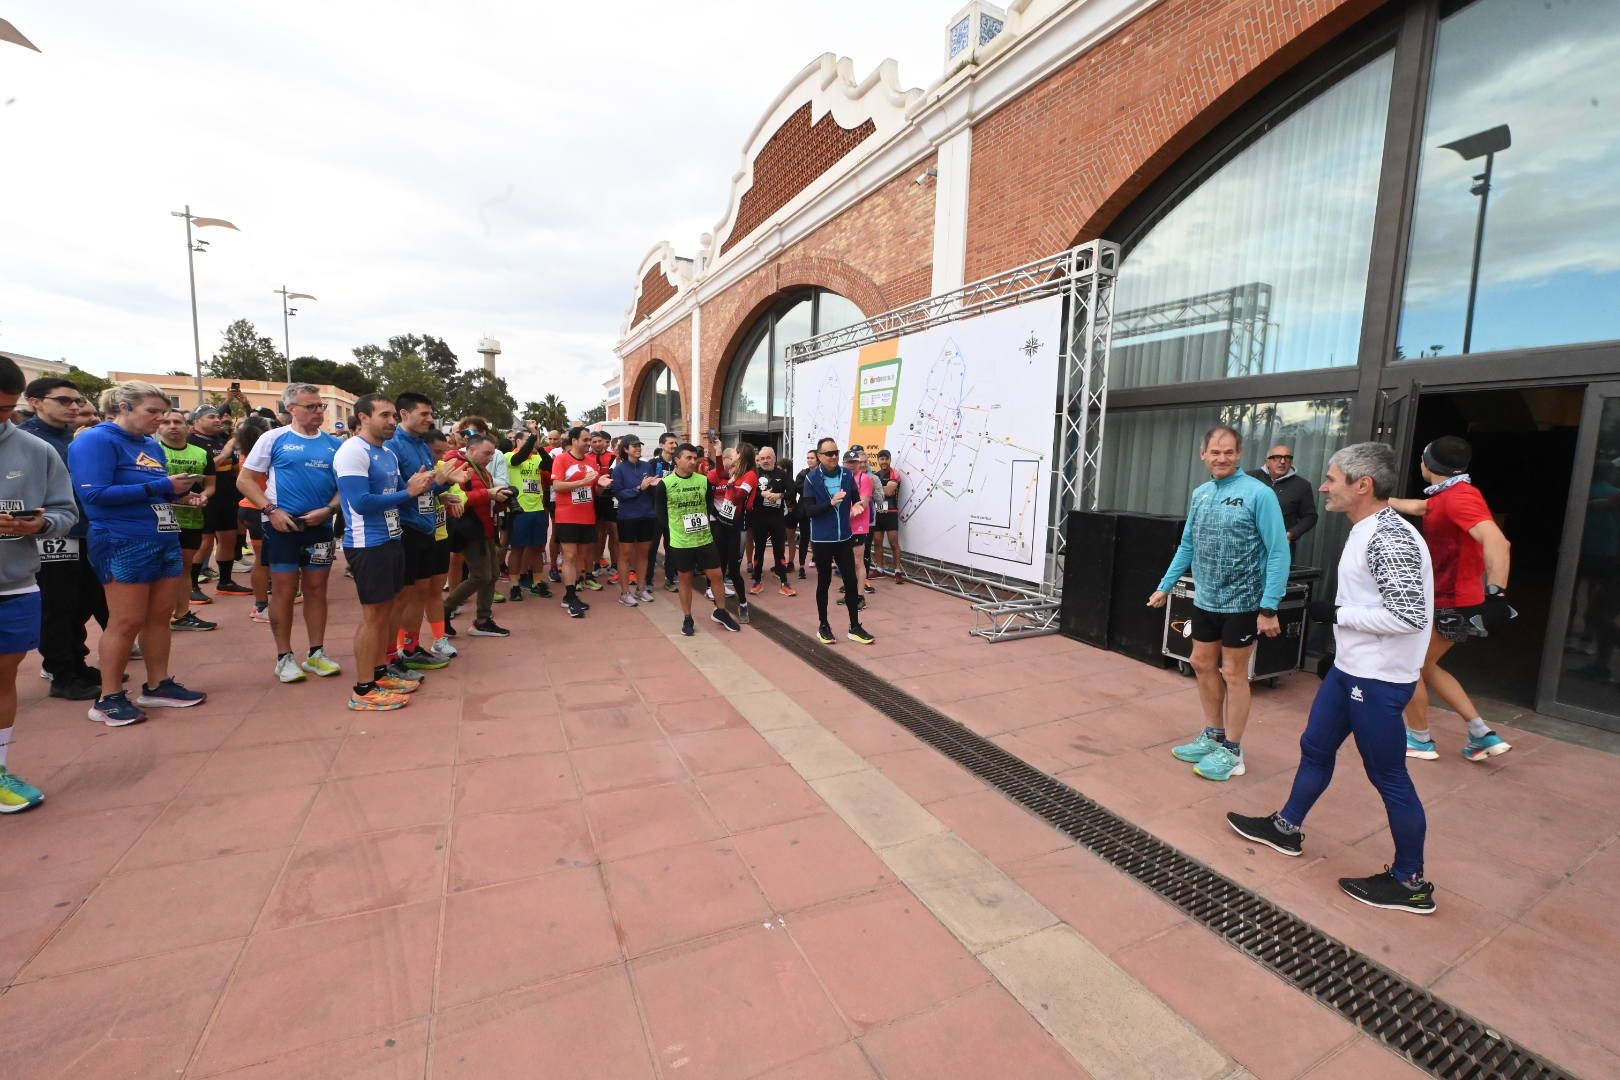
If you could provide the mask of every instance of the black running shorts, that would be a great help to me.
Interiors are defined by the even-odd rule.
[[[405,556],[402,541],[392,540],[380,545],[365,548],[345,547],[344,553],[355,583],[357,594],[362,605],[374,605],[392,602],[403,589]]]
[[[1256,642],[1258,611],[1236,613],[1215,613],[1206,611],[1195,606],[1191,620],[1191,637],[1196,642],[1219,642],[1223,648],[1237,649],[1252,646]]]

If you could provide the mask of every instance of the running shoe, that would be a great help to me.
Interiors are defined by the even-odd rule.
[[[728,611],[718,607],[712,610],[711,619],[731,632],[740,632],[741,627]]]
[[[705,589],[704,597],[709,601],[713,603],[714,597],[712,587],[710,587]]]
[[[438,638],[428,651],[437,656],[448,659],[453,659],[459,655],[458,651],[447,636]]]
[[[1206,755],[1194,765],[1194,772],[1202,778],[1213,781],[1225,781],[1233,777],[1244,775],[1246,771],[1241,751],[1235,753],[1225,745],[1221,745]]]
[[[198,588],[193,588],[190,593],[190,604],[201,605],[211,604],[214,601]]]
[[[553,583],[562,583],[562,577],[559,570],[553,568],[548,573],[549,581]]]
[[[495,604],[501,604],[507,602],[507,596],[498,588],[493,591],[492,598],[492,602]]]
[[[306,659],[299,665],[303,671],[322,677],[330,677],[341,673],[341,667],[327,656],[323,648],[318,647],[310,651]]]
[[[439,655],[433,652],[418,648],[401,658],[404,665],[411,670],[438,670],[449,666],[450,659]]]
[[[618,584],[620,577],[620,573],[617,568],[609,567],[606,581],[611,584]]]
[[[806,572],[803,566],[801,564],[797,571],[797,576],[799,580],[806,580]]]
[[[61,679],[52,679],[49,693],[49,697],[70,700],[87,700],[94,701],[100,697],[100,684],[99,677],[93,680],[87,677],[74,675]]]
[[[1416,738],[1409,729],[1406,733],[1406,757],[1427,760],[1438,760],[1439,756],[1435,743],[1432,739],[1424,740]]]
[[[39,790],[8,771],[4,765],[0,765],[0,814],[15,813],[26,810],[44,801],[44,794]]]
[[[542,581],[529,587],[529,591],[532,596],[543,598],[551,598],[553,594],[545,582]]]
[[[633,608],[639,606],[639,602],[635,595],[625,592],[620,595],[618,602],[622,605]]]
[[[389,662],[385,670],[387,676],[416,683],[425,682],[426,676],[422,672],[411,670],[396,660]]]
[[[129,660],[140,660],[144,659],[144,654],[138,642],[132,644],[129,656]]]
[[[1178,759],[1185,762],[1196,763],[1222,745],[1221,741],[1213,736],[1211,730],[1207,726],[1193,742],[1176,746],[1172,750],[1172,754]]]
[[[121,727],[147,720],[147,714],[129,701],[127,692],[122,690],[117,693],[99,698],[88,712],[88,718],[94,721],[101,722],[110,727]]]
[[[1303,832],[1296,830],[1289,833],[1278,826],[1276,814],[1263,817],[1251,817],[1229,812],[1226,817],[1231,828],[1240,835],[1254,842],[1268,847],[1290,857],[1299,857],[1302,853]]]
[[[270,622],[270,618],[267,605],[262,607],[255,604],[250,612],[250,620],[256,623],[267,624]]]
[[[819,642],[825,645],[834,645],[836,642],[836,637],[828,624],[823,623],[819,626],[817,637]]]
[[[1493,756],[1497,756],[1507,752],[1513,747],[1491,730],[1484,735],[1477,738],[1471,736],[1461,752],[1466,759],[1473,762],[1482,762]]]
[[[143,683],[136,701],[137,705],[145,707],[186,708],[202,704],[206,699],[207,693],[188,689],[171,677],[163,679],[156,687],[148,687]]]
[[[469,632],[471,636],[505,638],[510,636],[510,631],[496,624],[493,619],[486,618],[475,621]]]
[[[215,596],[234,597],[249,597],[253,595],[253,590],[234,581],[220,583],[215,590]]]
[[[581,601],[576,600],[563,603],[564,608],[571,618],[583,618],[587,613],[588,609]]]
[[[875,642],[875,638],[861,626],[855,625],[849,630],[847,636],[850,640],[863,645],[870,645]]]
[[[218,580],[218,571],[212,567],[205,567],[199,573],[199,580],[212,582]]]
[[[681,633],[685,636],[691,637],[695,635],[696,631],[693,617],[689,615],[684,616],[681,628]]]
[[[1339,878],[1339,887],[1351,898],[1373,907],[1410,912],[1421,915],[1433,914],[1436,909],[1432,883],[1421,879],[1409,885],[1398,880],[1387,866],[1384,872],[1364,878]]]
[[[294,683],[305,680],[306,676],[304,671],[296,659],[295,655],[289,652],[278,656],[275,667],[275,674],[278,680],[283,683]]]
[[[748,591],[752,595],[757,595],[763,592],[764,586],[761,581],[755,580]]]
[[[591,604],[583,600],[578,598],[576,593],[576,603],[585,610],[589,611],[591,607]]]
[[[679,592],[679,586],[677,582],[666,582],[664,586],[665,591],[673,594]]]
[[[405,707],[409,702],[408,695],[387,691],[380,685],[362,696],[352,691],[347,706],[351,711],[394,711]]]
[[[874,594],[876,590],[874,586],[867,582],[863,587],[865,593],[870,594]]]
[[[742,624],[748,624],[750,621],[750,605],[746,602],[739,605],[737,617],[738,622]]]
[[[876,565],[871,565],[867,567],[869,575],[877,577],[883,577],[888,576],[888,571],[881,567]]]
[[[454,627],[448,614],[445,619],[445,638],[453,639],[458,636],[458,632]]]
[[[171,631],[190,631],[201,632],[212,631],[217,628],[217,623],[201,619],[194,612],[190,612],[177,619],[172,619],[170,625]]]
[[[593,576],[588,575],[582,578],[578,583],[580,587],[589,589],[593,591],[601,591],[603,587],[602,583]]]
[[[726,597],[731,598],[735,597],[737,594],[735,589],[729,581],[724,584],[724,592]]]
[[[397,677],[392,674],[388,674],[376,680],[376,684],[379,689],[394,695],[408,695],[417,691],[420,687],[420,683],[410,679]]]
[[[797,594],[795,590],[790,586],[785,583],[778,589],[779,594],[785,597],[795,597]]]
[[[643,588],[637,595],[638,601],[643,604],[655,602],[656,595],[651,588]]]
[[[508,599],[512,602],[519,602],[523,600],[524,596],[524,590],[521,584],[512,587],[508,595]]]

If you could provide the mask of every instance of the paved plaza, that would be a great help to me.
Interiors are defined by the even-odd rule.
[[[211,694],[207,705],[115,731],[85,721],[83,704],[48,699],[34,660],[25,665],[14,767],[48,792],[42,808],[1,821],[0,1023],[31,1077],[604,1077],[1398,1077],[1419,1072],[1120,872],[1026,812],[756,630],[680,637],[675,597],[632,612],[602,601],[582,624],[544,600],[500,607],[511,639],[458,639],[463,654],[397,714],[348,713],[345,681],[274,684],[267,628],[248,621],[248,602],[222,601],[203,611],[222,625],[216,633],[176,636],[177,675]],[[1199,727],[1195,690],[1184,678],[1056,636],[992,645],[971,637],[963,600],[883,581],[865,619],[878,644],[838,652],[1582,1077],[1620,1076],[1620,999],[1612,992],[1620,944],[1609,909],[1620,887],[1620,757],[1498,725],[1516,749],[1480,767],[1456,756],[1462,726],[1446,713],[1435,726],[1449,753],[1411,766],[1430,815],[1429,863],[1441,910],[1428,920],[1360,907],[1337,891],[1336,876],[1374,872],[1390,858],[1382,808],[1347,745],[1337,781],[1309,821],[1306,859],[1286,860],[1229,833],[1224,811],[1269,812],[1284,800],[1314,676],[1257,691],[1245,777],[1220,786],[1199,780],[1167,750]],[[330,651],[347,666],[355,604],[339,579]],[[814,598],[757,597],[762,607],[809,631]]]

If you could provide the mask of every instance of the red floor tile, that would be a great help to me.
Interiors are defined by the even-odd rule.
[[[791,766],[780,764],[758,768],[703,777],[698,782],[714,813],[734,833],[826,812],[827,806]]]
[[[558,714],[555,698],[549,687],[546,673],[542,666],[534,665],[525,669],[527,688],[516,691],[504,691],[491,694],[471,693],[466,698],[465,717],[466,721],[489,720],[508,720],[524,722],[538,715],[553,718]]]
[[[397,732],[372,729],[367,734],[351,733],[344,742],[333,765],[331,777],[340,779],[369,774],[412,770],[455,763],[457,728],[450,724],[433,724]]]
[[[778,764],[782,759],[771,746],[752,728],[724,728],[717,730],[675,736],[670,741],[691,773],[699,776]]]
[[[0,986],[8,985],[19,970],[64,922],[76,912],[98,883],[95,879],[77,882],[46,883],[5,893],[0,902],[4,904],[5,918],[0,923]]]
[[[628,679],[621,677],[613,681],[573,683],[555,688],[556,699],[567,724],[567,718],[583,711],[604,711],[634,706],[640,709],[642,700]]]
[[[0,892],[48,883],[96,878],[108,872],[161,812],[159,805],[82,814],[66,813],[48,792],[46,804],[26,814],[14,815],[7,820],[5,856],[0,862]]]
[[[290,847],[296,838],[319,789],[312,786],[202,798],[184,797],[171,802],[118,866],[121,871],[249,851]]]
[[[299,845],[292,856],[265,911],[263,928],[269,930],[437,898],[442,893],[447,832],[445,826],[433,825],[389,832],[373,833],[316,845]]]
[[[751,1076],[845,1041],[849,1035],[832,1005],[784,930],[754,927],[726,937],[654,954],[631,962],[631,967],[659,1065],[666,1074],[710,1077],[721,1080]]]
[[[549,806],[580,797],[572,769],[566,754],[542,754],[498,758],[456,767],[455,813],[462,814]]]
[[[559,720],[555,717],[529,714],[509,719],[475,719],[462,721],[459,728],[457,753],[459,762],[464,763],[482,760],[487,758],[562,751],[566,746]]]
[[[576,800],[550,807],[466,816],[457,821],[451,854],[450,889],[457,891],[593,864],[596,858],[582,804]]]
[[[1108,955],[1154,936],[1184,922],[1186,917],[1143,885],[1088,851],[1072,846],[1005,867],[1011,877],[1060,918]]]
[[[720,837],[725,831],[691,784],[681,783],[609,792],[585,797],[585,808],[593,830],[599,855],[605,859],[613,859]]]
[[[438,999],[441,1008],[461,1004],[617,962],[621,956],[607,899],[595,867],[571,870],[452,895],[447,901]]]
[[[1002,864],[1071,846],[1073,841],[997,791],[987,790],[945,799],[930,804],[929,809],[964,840],[994,862]]]
[[[771,918],[773,911],[731,841],[716,841],[665,849],[604,864],[602,869],[626,955],[633,957],[652,950],[746,924],[759,924]]]
[[[195,1071],[202,1076],[280,1057],[291,1052],[402,1025],[428,1014],[441,903],[435,901],[256,935],[249,943],[239,968],[199,1055]]]
[[[416,1020],[398,1028],[386,1029],[351,1038],[294,1051],[257,1065],[229,1072],[229,1080],[382,1080],[421,1080],[428,1051],[428,1020]]]
[[[322,786],[300,835],[302,843],[319,843],[366,833],[448,822],[450,817],[454,772],[448,765],[418,770],[373,774],[328,782]]]
[[[933,1080],[943,1077],[983,1077],[1007,1075],[1012,1062],[1020,1080],[1044,1080],[1048,1078],[1082,1078],[1087,1075],[1067,1052],[999,985],[980,987],[929,1010],[867,1032],[860,1040],[887,1080]]]
[[[569,746],[575,749],[621,743],[663,739],[663,733],[650,710],[637,700],[605,707],[591,707],[569,708],[561,715],[561,722]]]
[[[1395,1080],[1417,1080],[1428,1075],[1382,1045],[1362,1036],[1355,1039],[1334,1055],[1305,1074],[1311,1080],[1368,1080],[1372,1078]]]
[[[74,813],[167,803],[192,781],[210,758],[209,753],[201,752],[170,755],[153,753],[149,747],[144,752],[126,753],[110,751],[84,755],[52,776],[46,794],[53,804],[71,808]]]
[[[818,1052],[760,1075],[759,1080],[878,1080],[878,1076],[858,1044],[852,1041],[827,1050]]]
[[[985,791],[985,785],[971,774],[932,747],[925,747],[885,754],[872,758],[871,762],[917,801],[926,804],[943,799]]]
[[[714,686],[702,673],[689,666],[685,671],[672,671],[664,673],[642,673],[631,667],[630,680],[643,700],[653,705],[713,698],[717,696]]]
[[[348,733],[356,717],[345,710],[314,708],[310,709],[290,708],[285,696],[277,695],[272,701],[272,711],[249,713],[220,745],[226,748],[236,749],[275,743],[340,738]]]
[[[835,814],[820,814],[734,835],[731,839],[777,911],[789,912],[817,903],[878,888],[895,880],[871,849]]]
[[[723,728],[743,728],[748,726],[746,719],[728,702],[721,698],[695,701],[667,703],[652,706],[655,719],[664,731],[671,736]]]
[[[623,788],[686,780],[687,774],[675,752],[666,742],[660,740],[617,744],[573,750],[571,758],[582,789],[587,794]]]
[[[444,1012],[438,1019],[432,1056],[432,1076],[448,1080],[530,1080],[537,1075],[574,1080],[628,1080],[655,1075],[625,968],[615,966],[535,989],[510,994]]]
[[[223,749],[215,753],[191,779],[184,789],[186,794],[197,797],[298,786],[318,782],[325,778],[342,740],[303,741],[237,749]]]

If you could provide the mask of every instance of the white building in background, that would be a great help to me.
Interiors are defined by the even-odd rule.
[[[484,370],[492,377],[496,374],[496,358],[502,351],[499,341],[489,337],[484,337],[479,340],[477,350],[482,357]]]
[[[65,361],[56,361],[0,350],[0,356],[11,360],[17,364],[22,371],[26,381],[48,376],[56,376],[67,377],[71,366]]]
[[[605,393],[604,399],[606,410],[605,416],[607,420],[617,420],[622,419],[622,395],[621,390],[622,378],[621,374],[616,374],[604,383]]]

